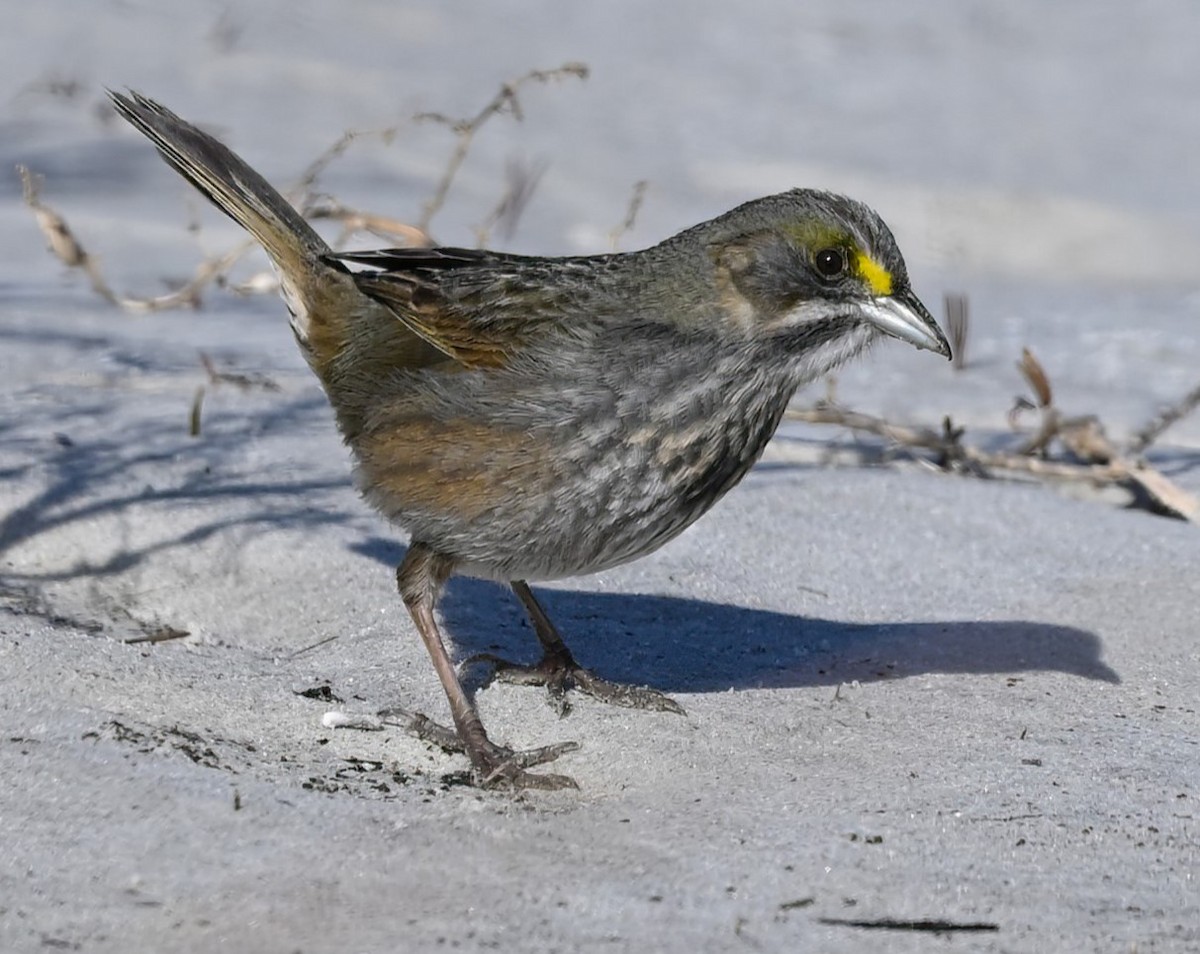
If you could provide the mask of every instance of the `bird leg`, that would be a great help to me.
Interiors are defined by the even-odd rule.
[[[434,609],[441,590],[452,569],[452,562],[421,543],[413,543],[397,570],[398,588],[429,654],[447,697],[458,740],[471,762],[474,779],[481,787],[499,787],[553,789],[577,787],[573,779],[563,775],[527,773],[524,768],[550,761],[577,747],[576,743],[562,743],[525,752],[515,752],[490,740],[475,707],[463,688],[448,654],[434,617]],[[445,732],[431,734],[444,741]]]
[[[550,704],[562,718],[571,710],[566,691],[573,687],[601,701],[623,707],[685,714],[683,708],[667,695],[648,687],[626,685],[606,680],[580,665],[575,659],[556,628],[524,580],[511,581],[511,588],[523,605],[543,650],[543,659],[531,666],[516,664],[490,653],[477,654],[463,663],[486,662],[494,666],[494,677],[506,682],[525,685],[544,685],[548,691]]]

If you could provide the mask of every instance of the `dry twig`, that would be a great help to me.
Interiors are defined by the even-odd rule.
[[[400,129],[399,124],[382,129],[376,130],[347,130],[330,146],[306,166],[295,183],[288,191],[288,198],[307,217],[310,204],[319,204],[326,198],[315,194],[314,190],[318,178],[334,161],[344,155],[353,144],[367,138],[378,139],[388,146],[393,142]]]
[[[208,385],[214,389],[223,384],[230,384],[244,392],[255,390],[278,392],[282,389],[272,378],[261,374],[248,374],[219,370],[208,354],[200,352],[200,362],[207,375]],[[201,418],[203,401],[206,395],[206,386],[198,387],[189,411],[189,436],[196,437],[200,435],[202,424]]]
[[[314,220],[325,219],[339,222],[343,230],[334,245],[342,248],[352,235],[362,231],[409,248],[434,245],[427,224],[444,203],[456,175],[466,157],[475,134],[491,116],[505,112],[522,119],[518,89],[531,81],[543,83],[571,76],[585,79],[589,69],[581,63],[568,63],[556,69],[532,71],[505,85],[474,118],[454,121],[438,113],[425,113],[415,119],[441,122],[452,127],[458,139],[432,197],[425,205],[420,224],[414,225],[368,211],[353,209],[333,198],[319,194],[315,189],[319,176],[354,144],[369,137],[391,144],[400,131],[400,124],[377,130],[349,130],[306,166],[288,194],[303,216]],[[230,270],[256,242],[246,239],[225,253],[204,258],[189,281],[167,294],[147,297],[115,295],[62,216],[40,201],[35,177],[25,167],[18,167],[26,199],[53,253],[67,266],[84,270],[95,292],[112,304],[136,314],[186,307],[199,307],[203,290],[214,282],[242,295],[273,291],[279,286],[273,274],[264,272],[236,285],[226,281]],[[477,231],[482,240],[495,227],[512,230],[544,170],[536,165],[530,168],[510,167],[507,188],[501,200]],[[197,231],[199,226],[193,223],[188,229]]]
[[[38,179],[26,166],[18,165],[17,170],[22,182],[24,202],[33,212],[37,223],[48,244],[49,249],[66,267],[83,269],[94,291],[107,301],[118,304],[118,299],[104,280],[95,263],[76,238],[63,217],[39,200]]]
[[[117,302],[124,310],[134,313],[146,313],[174,309],[182,307],[199,308],[201,304],[201,293],[211,282],[224,283],[226,274],[246,253],[257,246],[257,241],[248,238],[241,241],[231,249],[217,256],[205,258],[197,267],[192,278],[175,290],[164,295],[149,297],[128,296],[120,298]]]
[[[1200,386],[1197,386],[1176,403],[1163,409],[1133,435],[1126,447],[1126,452],[1131,455],[1140,455],[1169,427],[1200,406]]]
[[[1041,412],[1041,423],[1034,437],[1012,452],[987,452],[963,442],[964,430],[953,426],[947,417],[940,431],[932,428],[897,425],[884,419],[823,402],[806,409],[789,409],[788,419],[820,424],[835,424],[880,437],[892,445],[911,451],[931,451],[939,468],[986,478],[1001,473],[1047,480],[1082,482],[1096,487],[1118,486],[1132,493],[1134,504],[1159,514],[1200,523],[1200,500],[1171,481],[1162,473],[1114,449],[1095,416],[1064,417],[1053,404],[1053,390],[1044,368],[1027,348],[1018,366],[1037,397],[1035,402],[1021,397],[1009,418],[1013,424],[1018,410],[1036,409]],[[1056,441],[1069,453],[1070,459],[1047,459]],[[909,455],[924,460],[918,453]]]
[[[414,226],[394,218],[348,207],[331,197],[324,196],[305,207],[305,215],[311,220],[327,219],[341,223],[342,230],[337,239],[332,243],[335,248],[343,247],[352,235],[365,232],[383,240],[405,247],[419,248],[432,246],[434,242],[430,235]]]
[[[202,260],[191,280],[170,293],[152,297],[120,296],[113,292],[101,273],[95,259],[87,253],[63,217],[41,201],[35,175],[26,167],[18,165],[17,170],[22,181],[24,200],[33,212],[37,223],[48,243],[49,250],[68,267],[81,269],[87,275],[92,288],[104,300],[129,312],[142,313],[185,307],[199,307],[200,293],[211,282],[221,279],[236,262],[257,243],[250,239],[244,240],[226,253]]]
[[[1043,479],[1123,486],[1134,494],[1135,502],[1153,511],[1200,522],[1200,503],[1159,472],[1136,460],[1165,430],[1200,405],[1200,386],[1141,427],[1118,453],[1095,416],[1065,417],[1056,406],[1048,374],[1027,348],[1018,366],[1035,398],[1018,397],[1008,417],[1015,429],[1023,412],[1037,411],[1039,428],[1014,452],[987,452],[963,443],[964,431],[945,418],[940,428],[908,427],[837,406],[834,380],[830,377],[828,399],[808,409],[793,409],[788,417],[810,423],[835,424],[883,438],[890,446],[932,454],[937,467],[982,477],[1005,473]],[[354,233],[365,232],[397,244],[416,247],[433,245],[428,226],[444,204],[477,134],[491,117],[508,112],[518,120],[523,117],[518,92],[526,84],[589,75],[586,65],[569,62],[558,69],[532,71],[504,85],[474,117],[455,120],[438,113],[422,113],[414,119],[441,123],[451,128],[457,139],[441,176],[416,225],[348,206],[315,191],[318,177],[355,143],[369,137],[392,143],[400,126],[370,131],[347,131],[307,166],[289,193],[305,217],[339,222],[343,230],[335,245],[342,246]],[[226,282],[229,271],[255,243],[247,238],[225,253],[203,259],[190,280],[167,294],[149,297],[117,296],[63,218],[40,200],[36,177],[26,168],[18,167],[25,198],[51,250],[67,267],[83,269],[97,295],[129,312],[142,313],[181,307],[199,307],[203,290],[213,282],[247,295],[277,288],[275,276],[265,272],[235,286]],[[496,227],[510,232],[535,189],[544,167],[509,165],[504,196],[475,231],[482,244]],[[948,325],[958,368],[965,367],[969,317],[967,296],[949,293],[945,299]],[[218,371],[206,355],[202,357],[210,388],[226,382],[242,388],[279,389],[271,380]],[[609,234],[614,249],[633,226],[645,196],[646,182],[635,184],[624,221]],[[200,386],[191,405],[190,432],[200,433],[202,404],[207,388]],[[1051,460],[1055,446],[1062,446],[1068,457]]]
[[[437,122],[447,126],[454,132],[457,141],[433,195],[425,205],[416,227],[428,233],[432,219],[443,206],[452,184],[468,153],[475,136],[491,117],[507,112],[520,122],[523,116],[518,95],[519,88],[531,82],[544,83],[570,77],[586,79],[590,69],[583,63],[571,62],[552,70],[533,70],[514,80],[503,84],[498,92],[475,116],[464,119],[454,119],[440,113],[426,112],[414,117],[419,121]]]
[[[253,390],[259,390],[269,392],[278,392],[282,389],[274,380],[264,374],[249,374],[219,370],[208,354],[201,351],[200,356],[200,363],[208,376],[209,382],[214,386],[221,384],[230,384],[245,392]]]
[[[637,217],[643,203],[648,186],[647,180],[640,180],[634,184],[624,219],[610,232],[609,237],[613,252],[618,250],[620,239],[634,227]]]
[[[498,228],[506,240],[512,237],[519,221],[546,169],[546,163],[542,161],[527,163],[510,160],[506,165],[505,178],[506,186],[501,198],[481,224],[475,228],[477,248],[487,247],[492,230]]]

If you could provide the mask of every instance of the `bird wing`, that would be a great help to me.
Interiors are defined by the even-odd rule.
[[[395,248],[331,253],[327,258],[367,265],[381,271],[406,272],[416,270],[446,270],[496,262],[519,257],[504,255],[483,250],[448,247],[430,247],[426,248]]]
[[[394,249],[336,254],[337,259],[377,269],[353,274],[360,291],[385,305],[406,327],[466,368],[497,368],[505,366],[515,354],[538,343],[569,324],[571,313],[580,314],[580,282],[562,280],[573,271],[586,270],[589,259],[547,259],[449,247],[418,249]]]

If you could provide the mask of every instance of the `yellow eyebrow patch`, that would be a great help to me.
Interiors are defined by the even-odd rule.
[[[855,252],[855,267],[858,274],[867,284],[875,296],[887,296],[893,293],[893,278],[890,272],[867,254],[860,252]]]

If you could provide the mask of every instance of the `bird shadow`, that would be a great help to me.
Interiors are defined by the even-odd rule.
[[[1022,620],[853,623],[674,596],[540,588],[539,598],[581,663],[611,680],[650,685],[665,692],[693,693],[743,689],[834,685],[851,680],[870,681],[931,673],[1009,673],[1027,671],[1055,671],[1115,684],[1121,677],[1101,659],[1102,642],[1094,633],[1073,627]],[[457,576],[449,582],[440,606],[446,628],[464,658],[478,652],[494,653],[518,661],[537,661],[538,645],[519,605],[500,584]],[[404,545],[374,536],[351,548],[356,552],[393,567],[404,557]]]
[[[191,507],[237,500],[250,505],[234,515],[214,511],[215,516],[179,533],[169,532],[142,546],[121,546],[98,562],[84,552],[73,562],[54,569],[3,570],[3,577],[42,584],[85,575],[96,578],[121,574],[172,548],[193,545],[234,527],[308,527],[347,523],[357,518],[354,509],[331,507],[328,494],[345,492],[348,478],[248,473],[231,463],[244,446],[248,429],[239,409],[207,413],[204,441],[197,441],[186,428],[186,403],[181,402],[177,415],[133,417],[109,400],[98,398],[40,412],[33,430],[27,421],[0,420],[0,439],[7,440],[14,454],[0,470],[0,480],[27,480],[36,489],[0,507],[0,556],[61,529],[109,517],[124,517],[142,507]],[[321,396],[307,393],[297,397],[258,396],[253,419],[256,434],[308,427],[313,418],[325,414]]]
[[[38,585],[81,576],[98,578],[122,575],[173,547],[192,545],[233,526],[270,528],[352,524],[359,519],[341,476],[301,476],[285,467],[264,475],[244,460],[246,438],[303,431],[327,424],[328,409],[313,390],[287,396],[246,394],[226,410],[206,409],[203,441],[196,441],[184,425],[185,400],[177,413],[163,414],[160,402],[103,390],[51,392],[57,400],[28,401],[27,414],[0,419],[0,436],[9,451],[0,478],[29,486],[0,513],[0,553],[6,554],[47,535],[104,518],[129,518],[143,507],[187,507],[205,517],[134,544],[126,543],[98,559],[84,555],[62,566],[42,567],[31,561],[3,567],[5,579]],[[557,589],[538,591],[580,661],[612,679],[653,684],[665,691],[696,692],[763,686],[817,685],[931,672],[1003,672],[1052,669],[1115,683],[1117,675],[1101,661],[1101,640],[1082,630],[1028,621],[934,621],[915,623],[852,623],[673,596]],[[538,646],[519,606],[500,586],[460,577],[450,583],[442,607],[448,630],[465,656],[481,651],[533,661]],[[8,329],[0,335],[30,346],[41,336],[46,345],[87,354],[108,339],[43,330]],[[356,551],[393,568],[406,551],[397,541],[367,535]],[[141,368],[145,357],[129,343],[104,345],[119,367]],[[226,501],[243,502],[237,513],[203,509]]]

